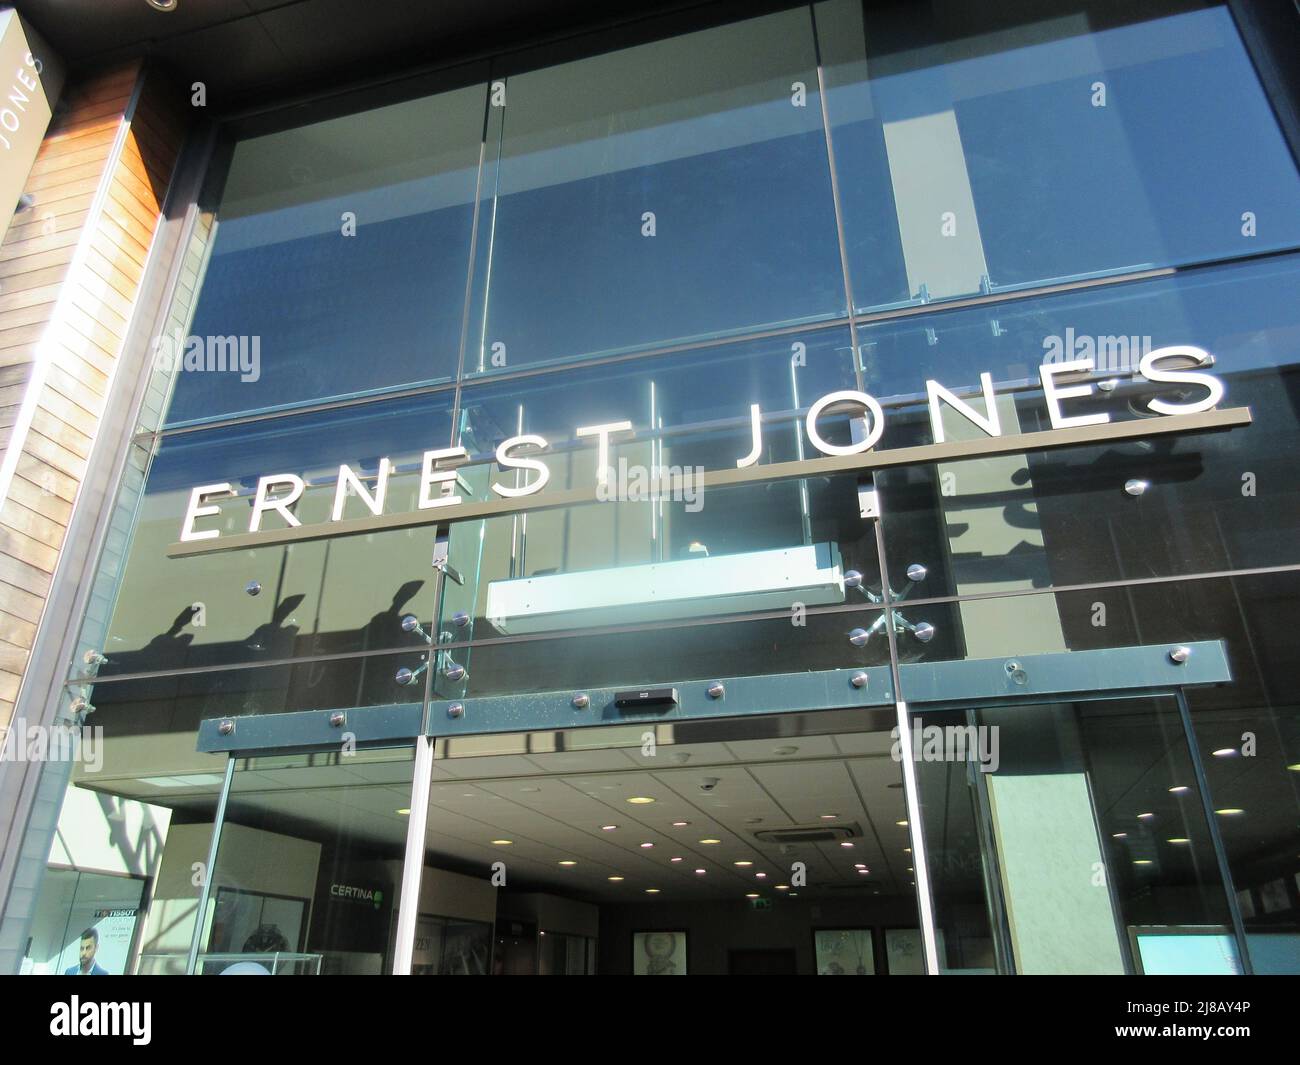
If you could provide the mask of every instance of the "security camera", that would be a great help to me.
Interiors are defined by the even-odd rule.
[[[719,778],[709,777],[705,777],[699,783],[699,789],[703,792],[711,792],[715,789],[719,782]]]

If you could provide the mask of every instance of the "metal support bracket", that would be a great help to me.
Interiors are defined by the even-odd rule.
[[[678,690],[678,703],[639,710],[614,705],[620,687],[430,700],[427,734],[437,737],[740,717],[895,705],[897,701],[888,665],[818,671],[665,682]],[[908,707],[915,713],[946,706],[969,706],[976,701],[1029,702],[1068,698],[1122,698],[1232,681],[1228,658],[1222,641],[1205,641],[1186,644],[1136,646],[991,659],[902,664],[898,671]],[[198,749],[206,753],[337,746],[344,734],[360,745],[413,740],[424,729],[420,703],[208,719],[200,724]]]

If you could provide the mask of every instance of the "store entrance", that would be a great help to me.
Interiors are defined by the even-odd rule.
[[[496,972],[668,975],[762,972],[898,974],[921,972],[920,936],[901,769],[892,752],[893,709],[853,710],[440,740],[435,744],[421,892],[422,920],[458,900],[481,898],[496,907]],[[439,971],[417,951],[416,971]]]
[[[924,970],[901,773],[891,751],[892,711],[857,709],[763,717],[447,738],[432,743],[426,826],[418,866],[418,891],[401,889],[408,844],[414,761],[411,747],[235,756],[196,963],[196,972],[354,973],[394,971],[402,902],[415,906],[412,974],[472,975],[777,973],[914,974]]]
[[[438,703],[389,711],[313,712],[204,722],[199,745],[230,757],[192,952],[191,971],[482,975],[795,973],[830,975],[1083,972],[1239,972],[1246,952],[1219,828],[1234,812],[1211,802],[1180,684],[1219,682],[1228,675],[1217,644],[1143,648],[902,666],[898,682],[914,702],[757,713],[763,697],[816,702],[862,675],[808,674],[773,679],[726,716],[690,716],[693,694],[683,687],[681,712],[619,711],[598,692],[588,702],[606,708],[590,725],[491,732],[515,703],[477,700],[471,718]],[[570,695],[525,696],[533,714],[572,712]],[[734,677],[716,685],[732,697],[748,689]]]

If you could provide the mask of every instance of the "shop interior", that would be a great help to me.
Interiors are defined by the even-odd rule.
[[[648,724],[454,738],[435,745],[412,972],[449,975],[562,974],[919,974],[923,967],[901,772],[891,753],[892,713],[856,709],[731,720]],[[236,761],[196,959],[196,972],[337,973],[392,972],[403,862],[410,818],[412,751],[407,749],[261,755]],[[173,775],[89,780],[71,788],[49,873],[69,881],[61,894],[48,893],[29,951],[28,971],[63,972],[75,964],[82,927],[99,929],[98,960],[112,973],[184,972],[223,774],[191,767]]]

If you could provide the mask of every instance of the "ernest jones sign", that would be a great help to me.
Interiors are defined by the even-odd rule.
[[[701,488],[849,472],[856,469],[941,461],[1098,442],[1142,438],[1162,433],[1223,429],[1250,423],[1248,410],[1215,410],[1225,391],[1221,380],[1201,370],[1214,362],[1204,349],[1181,345],[1151,350],[1140,359],[1138,374],[1152,383],[1176,385],[1204,393],[1198,398],[1176,402],[1152,397],[1146,408],[1158,418],[1112,424],[1108,412],[1066,415],[1062,402],[1092,395],[1094,386],[1085,382],[1067,384],[1058,379],[1092,372],[1091,358],[1041,366],[1039,375],[1052,430],[1003,437],[991,374],[980,374],[984,414],[932,379],[925,382],[934,444],[871,453],[883,434],[885,415],[879,401],[867,393],[849,390],[822,395],[807,411],[804,431],[824,458],[759,466],[763,417],[757,404],[750,407],[752,447],[732,468],[703,474]],[[387,488],[394,464],[381,457],[373,492],[350,465],[340,464],[331,519],[304,527],[292,510],[306,488],[303,477],[289,471],[260,476],[251,503],[248,532],[224,536],[217,529],[201,527],[204,520],[222,513],[218,500],[239,494],[229,481],[193,487],[177,542],[167,552],[172,557],[487,517],[514,511],[578,505],[609,497],[602,490],[609,479],[609,444],[615,435],[632,431],[630,421],[575,427],[575,437],[593,439],[598,450],[596,483],[587,488],[543,493],[551,473],[542,457],[550,444],[537,434],[521,434],[502,441],[494,455],[501,469],[531,471],[533,479],[520,486],[491,483],[496,500],[466,502],[456,491],[458,466],[470,458],[464,447],[429,450],[423,456],[416,512],[385,514]],[[857,410],[865,431],[852,444],[837,445],[824,439],[817,426],[825,413]],[[944,404],[981,430],[983,439],[947,441],[941,412]],[[344,519],[344,504],[351,493],[370,512],[368,517]],[[263,516],[274,510],[287,528],[262,530]]]

